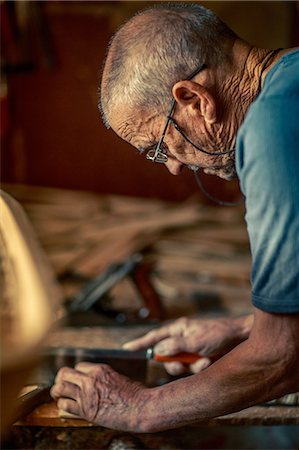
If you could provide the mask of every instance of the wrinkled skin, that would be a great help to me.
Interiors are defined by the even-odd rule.
[[[203,322],[184,319],[156,330],[139,340],[130,343],[127,347],[134,349],[155,345],[156,352],[170,354],[183,350],[200,352],[206,357],[190,367],[191,371],[200,373],[174,381],[163,386],[149,389],[118,374],[108,366],[97,364],[81,363],[74,369],[64,368],[59,371],[51,393],[58,402],[58,407],[103,426],[129,431],[153,432],[193,423],[198,420],[230,413],[258,403],[268,401],[298,389],[299,315],[273,314],[254,308],[254,321],[244,326],[231,319]],[[175,118],[183,130],[188,131],[189,138],[208,151],[221,150],[234,147],[236,133],[250,105],[257,95],[259,83],[274,63],[274,58],[269,62],[266,71],[264,65],[269,51],[250,47],[237,40],[233,50],[231,70],[226,74],[222,83],[218,73],[208,68],[196,76],[194,80],[182,80],[173,86],[172,92],[176,102]],[[165,121],[160,112],[149,110],[141,111],[121,105],[109,116],[111,128],[123,139],[142,151],[159,141]],[[219,176],[230,177],[226,158],[217,158],[200,154],[177,133],[173,126],[169,126],[164,141],[168,154],[167,169],[174,175],[179,175],[184,166],[193,165]],[[180,373],[183,368],[179,366],[166,366],[171,373]],[[210,365],[210,356],[224,353],[222,358]],[[221,90],[221,103],[214,93]]]
[[[152,388],[147,388],[117,373],[108,366],[100,364],[82,363],[78,364],[75,369],[61,368],[51,391],[53,398],[57,400],[59,408],[102,426],[126,431],[143,432],[155,432],[193,423],[198,420],[218,416],[242,409],[255,404],[267,401],[298,390],[299,352],[299,315],[270,314],[254,308],[254,320],[247,340],[245,336],[250,326],[250,322],[243,329],[243,341],[200,373],[184,378],[179,379],[165,385]],[[212,339],[215,351],[216,341]],[[224,322],[222,330],[227,330]],[[205,333],[209,335],[209,326]],[[209,343],[206,349],[212,348]],[[222,346],[217,345],[219,350]]]
[[[56,377],[54,385],[51,390],[51,395],[57,402],[58,408],[83,418],[91,422],[97,423],[107,427],[125,430],[136,430],[138,427],[138,417],[146,399],[146,394],[147,389],[142,384],[135,382],[116,372],[110,366],[103,364],[96,364],[83,362],[76,365],[75,369],[67,367],[61,368]]]
[[[194,319],[190,319],[183,317],[173,322],[158,329],[154,329],[144,336],[134,340],[125,344],[125,348],[133,350],[137,350],[154,346],[155,352],[161,355],[173,355],[182,351],[196,352],[200,354],[204,357],[188,367],[178,362],[169,363],[165,363],[166,370],[172,375],[178,375],[188,371],[193,373],[197,373],[209,366],[211,363],[209,356],[219,356],[225,354],[238,344],[248,337],[252,321],[252,316],[245,316],[247,317],[237,319],[229,318],[223,318],[206,320]]]
[[[106,427],[131,431],[140,431],[139,417],[145,418],[147,404],[150,394],[150,389],[116,372],[109,365],[83,362],[76,365],[75,369],[67,367],[61,368],[55,379],[55,383],[51,390],[51,395],[57,402],[58,408],[65,411]],[[179,363],[165,363],[166,370],[173,375],[181,374],[187,371],[197,373],[210,365],[211,361],[207,356],[224,354],[247,337],[247,331],[244,331],[244,323],[248,321],[248,317],[238,319],[228,318],[209,320],[181,318],[169,324],[151,331],[146,335],[124,345],[128,349],[135,350],[156,345],[155,350],[158,354],[169,355],[184,351],[197,352],[205,356],[189,367]]]

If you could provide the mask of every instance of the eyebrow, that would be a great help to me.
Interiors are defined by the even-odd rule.
[[[151,150],[155,148],[156,148],[157,144],[158,143],[154,143],[147,146],[144,146],[137,148],[137,151],[141,154],[146,153]]]

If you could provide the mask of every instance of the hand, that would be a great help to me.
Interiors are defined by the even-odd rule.
[[[125,344],[124,347],[131,350],[137,350],[154,346],[155,352],[162,355],[173,355],[182,351],[196,352],[204,356],[189,367],[177,362],[165,363],[165,369],[172,375],[178,375],[190,370],[193,373],[197,373],[209,366],[212,363],[210,357],[224,354],[247,338],[252,325],[252,316],[247,316],[238,319],[230,318],[224,318],[204,320],[196,319],[181,318],[173,322],[158,329],[154,329],[142,337],[134,340]]]
[[[150,391],[140,383],[132,381],[126,377],[114,371],[110,366],[103,364],[96,364],[83,362],[76,365],[75,369],[67,367],[60,369],[56,377],[55,382],[51,390],[51,395],[57,402],[58,408],[87,420],[103,426],[115,429],[121,429],[125,431],[134,431],[138,430],[138,425],[141,415],[141,411],[146,401],[146,391]]]

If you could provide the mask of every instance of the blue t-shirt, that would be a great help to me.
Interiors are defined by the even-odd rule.
[[[299,51],[295,50],[283,56],[266,75],[261,93],[251,106],[237,135],[236,166],[241,188],[246,200],[246,219],[252,255],[252,270],[251,274],[252,300],[254,306],[267,312],[280,313],[299,313]]]

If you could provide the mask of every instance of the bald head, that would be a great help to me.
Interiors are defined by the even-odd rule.
[[[210,68],[224,63],[229,57],[232,46],[236,38],[235,34],[209,10],[199,5],[190,3],[164,3],[140,12],[123,25],[111,40],[104,66],[100,94],[100,107],[104,121],[108,127],[111,115],[116,108],[125,106],[133,109],[148,108],[165,109],[172,95],[172,87],[177,81],[185,79],[203,63],[207,64]]]

